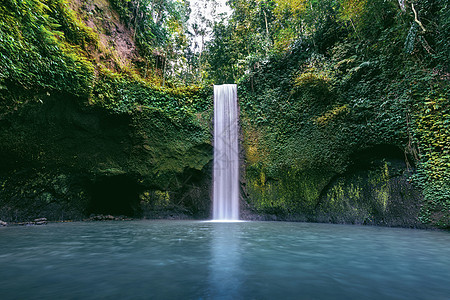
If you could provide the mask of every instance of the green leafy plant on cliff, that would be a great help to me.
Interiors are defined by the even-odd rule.
[[[208,88],[202,88],[197,86],[163,87],[155,87],[143,80],[132,78],[125,74],[115,73],[103,68],[99,73],[98,78],[95,83],[90,101],[93,104],[101,106],[111,110],[117,113],[124,113],[142,110],[143,107],[150,107],[159,109],[170,113],[174,119],[184,114],[189,114],[202,113],[212,108],[210,99],[212,90]]]
[[[448,227],[450,212],[448,208],[448,150],[447,129],[449,40],[449,8],[447,2],[423,0],[413,1],[318,0],[274,1],[276,6],[264,6],[272,11],[266,12],[267,20],[257,9],[267,1],[253,1],[251,5],[234,0],[233,5],[237,8],[228,25],[222,28],[210,45],[211,64],[225,72],[221,77],[238,70],[240,100],[245,136],[258,138],[245,144],[246,152],[250,157],[247,166],[250,194],[249,198],[260,211],[273,212],[277,207],[286,214],[286,207],[297,207],[296,213],[309,212],[298,208],[319,200],[319,192],[314,199],[304,196],[307,188],[285,182],[305,181],[319,191],[334,176],[348,169],[353,153],[379,145],[392,145],[405,152],[408,163],[418,169],[412,184],[422,186],[425,199],[419,217],[422,222],[442,227]],[[244,44],[265,29],[271,41],[269,49],[262,57],[262,49]],[[216,45],[234,45],[231,57],[221,62]],[[248,65],[241,65],[246,57],[260,57]],[[246,30],[256,35],[246,39],[240,33]],[[258,151],[263,151],[265,156],[254,156]],[[246,17],[241,11],[253,11]],[[305,174],[300,180],[295,174]],[[319,172],[321,176],[307,176]]]
[[[61,0],[56,1],[24,0],[20,1],[6,0],[0,8],[0,78],[1,94],[4,100],[16,99],[24,91],[32,94],[39,90],[56,91],[66,91],[73,94],[86,97],[91,93],[93,77],[93,65],[88,61],[84,48],[90,43],[95,44],[95,35],[78,21],[73,14],[68,12],[65,1]],[[15,105],[12,101],[7,105],[11,106]]]
[[[172,7],[173,16],[166,16],[167,9],[161,6],[159,12],[165,19],[164,28],[159,28],[160,22],[150,26],[164,33],[163,40],[155,40],[148,23],[152,13],[149,7],[143,7],[138,16],[144,11],[147,15],[129,28],[137,28],[136,36],[128,36],[132,30],[118,31],[124,24],[119,24],[108,1],[84,3],[66,0],[4,0],[0,6],[0,118],[5,125],[0,133],[1,170],[2,184],[0,210],[13,219],[10,213],[14,210],[19,221],[29,214],[45,213],[51,219],[61,218],[53,211],[60,211],[81,219],[89,208],[88,202],[94,197],[91,186],[101,178],[125,180],[136,187],[132,194],[142,191],[142,196],[156,194],[155,206],[164,196],[164,207],[178,209],[189,215],[208,213],[209,201],[199,186],[204,178],[209,178],[208,165],[211,160],[210,129],[212,91],[211,87],[184,86],[167,67],[164,78],[157,72],[152,76],[145,76],[132,65],[114,63],[124,51],[134,50],[134,43],[127,44],[122,51],[112,52],[107,49],[111,32],[98,26],[103,23],[116,29],[126,41],[137,39],[139,44],[151,43],[147,53],[163,60],[180,58],[177,47],[185,42],[177,9]],[[67,178],[66,191],[58,192],[53,183],[55,176]],[[108,14],[114,15],[108,22],[93,22],[91,16],[102,18]],[[132,59],[126,60],[132,64],[146,61],[133,52]],[[162,53],[154,45],[162,46],[166,52]],[[176,5],[180,5],[179,1],[165,1]],[[162,68],[160,59],[155,69]],[[123,1],[125,5],[137,1]],[[86,6],[93,10],[82,11]]]
[[[166,81],[165,87],[159,87],[133,73],[117,73],[96,65],[89,52],[97,49],[98,38],[93,29],[85,25],[70,8],[66,0],[7,0],[0,8],[0,56],[0,94],[4,100],[3,109],[10,109],[33,98],[42,101],[43,97],[34,97],[40,94],[50,94],[56,91],[72,94],[88,100],[93,104],[122,113],[135,110],[144,105],[172,111],[174,114],[186,111],[193,113],[206,110],[209,106],[208,99],[209,92],[198,87],[187,87],[171,84],[170,80]],[[159,13],[166,18],[168,27],[172,17],[165,15],[165,5]],[[136,26],[144,26],[139,30],[148,31],[142,23],[146,20],[137,20],[135,16]],[[173,33],[166,31],[164,39],[170,39]],[[122,8],[128,10],[127,1]],[[177,10],[172,6],[171,10],[174,14]]]
[[[450,151],[449,147],[450,143],[450,111],[449,94],[450,90],[447,86],[445,95],[443,93],[438,80],[433,80],[435,84],[431,88],[424,98],[424,103],[417,104],[417,110],[415,118],[415,139],[419,147],[420,165],[419,172],[415,178],[420,184],[424,190],[425,200],[421,210],[422,215],[420,217],[421,221],[434,224],[441,227],[450,227]]]

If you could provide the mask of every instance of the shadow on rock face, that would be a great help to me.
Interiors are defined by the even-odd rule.
[[[409,227],[420,227],[421,225],[417,218],[421,201],[423,196],[420,189],[411,183],[410,178],[414,171],[414,167],[410,164],[407,156],[398,148],[388,145],[378,145],[364,151],[356,153],[352,156],[352,164],[345,173],[335,176],[323,191],[317,209],[318,220],[324,222],[345,223]]]
[[[142,188],[139,184],[131,178],[125,175],[119,175],[115,176],[107,176],[98,178],[92,185],[90,188],[91,194],[91,200],[88,209],[88,213],[100,214],[123,215],[133,217],[139,216],[139,194]]]

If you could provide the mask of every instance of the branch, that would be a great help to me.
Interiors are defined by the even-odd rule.
[[[412,1],[411,3],[411,7],[414,13],[414,17],[415,17],[414,21],[420,26],[424,33],[425,31],[426,33],[426,30],[422,24],[421,21],[418,20],[418,15],[414,7],[414,5]]]
[[[405,0],[398,0],[399,5],[402,11],[405,12],[406,12],[405,5]]]
[[[435,51],[434,51],[423,36],[420,36],[419,38],[422,43],[422,44],[424,48],[429,54],[433,55]]]

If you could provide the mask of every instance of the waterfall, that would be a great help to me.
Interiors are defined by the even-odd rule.
[[[237,94],[237,88],[236,84],[227,84],[223,85],[214,85],[214,161],[213,204],[213,220],[239,220],[239,164],[238,141],[238,117]]]

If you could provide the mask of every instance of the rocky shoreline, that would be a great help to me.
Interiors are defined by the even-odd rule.
[[[50,223],[60,223],[83,222],[90,222],[113,221],[122,221],[145,220],[196,220],[193,218],[188,218],[184,215],[176,215],[167,213],[164,217],[156,218],[145,218],[147,217],[140,218],[130,217],[122,215],[118,215],[105,214],[107,215],[99,214],[92,214],[87,218],[82,219],[66,220],[49,220],[46,218],[38,218],[31,221],[13,222],[7,222],[0,220],[0,227],[15,226],[25,226],[46,225]]]
[[[47,218],[37,218],[32,221],[24,222],[12,222],[8,223],[1,220],[0,221],[0,227],[2,226],[4,227],[13,225],[24,226],[42,225],[46,225],[48,222]]]
[[[20,222],[5,222],[1,220],[0,221],[0,227],[13,226],[29,226],[42,225],[46,225],[49,223],[63,223],[76,222],[83,221],[81,222],[98,221],[124,221],[137,220],[134,218],[130,218],[125,216],[121,216],[103,215],[99,214],[101,215],[91,215],[89,218],[81,220],[68,220],[50,221],[46,218],[39,218],[32,220],[34,221]]]

